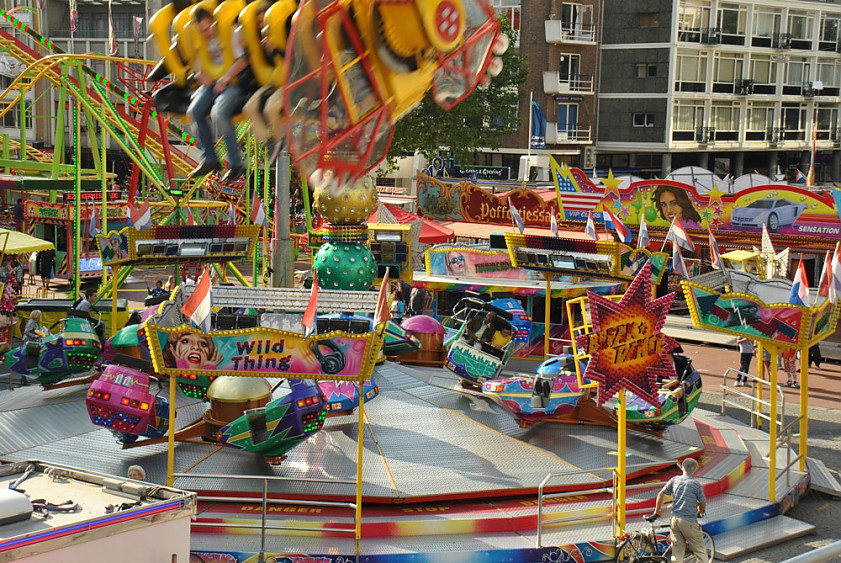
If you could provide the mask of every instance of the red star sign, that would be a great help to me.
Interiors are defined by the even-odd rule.
[[[576,337],[577,346],[591,356],[583,377],[599,382],[598,404],[602,405],[620,389],[625,388],[656,407],[659,406],[657,376],[676,377],[674,362],[668,353],[680,345],[661,331],[675,293],[651,300],[650,263],[646,263],[645,267],[637,275],[620,301],[614,302],[588,291],[589,305],[593,328],[591,333]]]

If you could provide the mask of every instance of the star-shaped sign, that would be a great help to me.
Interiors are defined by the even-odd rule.
[[[712,206],[717,203],[720,207],[723,203],[721,197],[727,193],[718,189],[717,183],[714,183],[713,189],[708,191],[707,195],[709,198],[708,205]]]
[[[675,293],[651,300],[651,264],[646,262],[620,301],[614,302],[588,291],[589,305],[593,328],[591,333],[576,337],[577,346],[591,355],[584,376],[599,383],[598,404],[602,405],[623,387],[632,392],[655,407],[659,407],[657,377],[677,377],[673,361],[669,353],[680,345],[674,340],[661,332]]]
[[[615,178],[613,174],[612,169],[609,169],[608,177],[600,181],[605,188],[604,193],[604,197],[607,198],[611,194],[615,194],[617,200],[620,199],[620,194],[618,188],[618,186],[623,182],[619,179]]]

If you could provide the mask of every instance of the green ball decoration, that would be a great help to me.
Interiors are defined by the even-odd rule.
[[[376,266],[374,258],[368,246],[360,243],[347,243],[325,242],[319,249],[313,261],[313,268],[320,288],[331,290],[368,290],[372,285],[376,276]]]
[[[651,223],[657,220],[659,216],[656,209],[652,207],[647,207],[645,210],[645,218],[648,223]]]

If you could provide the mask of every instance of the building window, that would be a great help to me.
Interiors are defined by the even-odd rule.
[[[657,74],[657,65],[650,63],[637,63],[635,66],[635,78],[656,78]]]
[[[746,141],[763,141],[767,140],[771,137],[774,126],[774,107],[771,105],[756,104],[750,103],[747,109],[746,132]]]
[[[781,14],[779,10],[767,8],[765,9],[756,9],[754,15],[753,36],[772,38],[770,37],[780,32],[781,18]]]
[[[704,125],[704,108],[703,101],[681,101],[676,103],[673,111],[672,122],[672,140],[677,141],[695,141],[696,130]]]
[[[728,44],[736,44],[740,45],[744,44],[744,39],[746,35],[746,29],[747,11],[746,7],[732,4],[723,4],[719,10],[718,15],[718,24],[722,38],[722,42]]]
[[[694,42],[696,43],[701,41],[702,31],[706,32],[710,25],[710,8],[707,6],[701,6],[689,2],[680,4],[680,10],[678,18],[678,28],[679,32],[678,37],[678,41]]]
[[[827,15],[824,15],[821,22],[821,32],[820,41],[824,42],[837,43],[839,36],[839,18]]]
[[[797,13],[791,12],[788,17],[788,32],[790,33],[793,40],[802,40],[811,41],[812,37],[812,31],[814,20],[814,16],[803,13]]]
[[[639,16],[639,27],[644,28],[654,28],[659,27],[659,13],[640,13]]]
[[[786,65],[785,80],[785,84],[789,86],[800,86],[810,79],[810,72],[811,64],[804,59],[791,59]]]
[[[493,6],[497,15],[505,16],[514,30],[518,32],[520,31],[520,17],[521,13],[520,2],[519,0],[493,0]]]
[[[738,140],[738,135],[740,120],[740,109],[737,103],[730,105],[713,105],[711,108],[711,124],[715,130],[716,140],[722,140],[733,141]]]
[[[733,84],[735,81],[743,76],[743,72],[744,56],[731,54],[716,54],[714,62],[713,78],[714,83],[729,84]]]
[[[654,127],[654,114],[650,113],[634,113],[633,116],[633,127]]]

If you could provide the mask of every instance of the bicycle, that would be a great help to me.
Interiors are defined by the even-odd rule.
[[[671,559],[671,546],[669,542],[669,533],[659,533],[657,531],[670,530],[670,523],[655,524],[657,517],[653,515],[647,515],[643,517],[651,525],[646,528],[630,533],[624,532],[617,549],[614,561],[618,563],[669,563]],[[715,545],[713,537],[707,532],[702,531],[708,559],[701,563],[712,563],[714,559]],[[696,562],[694,555],[687,553],[683,563]]]

